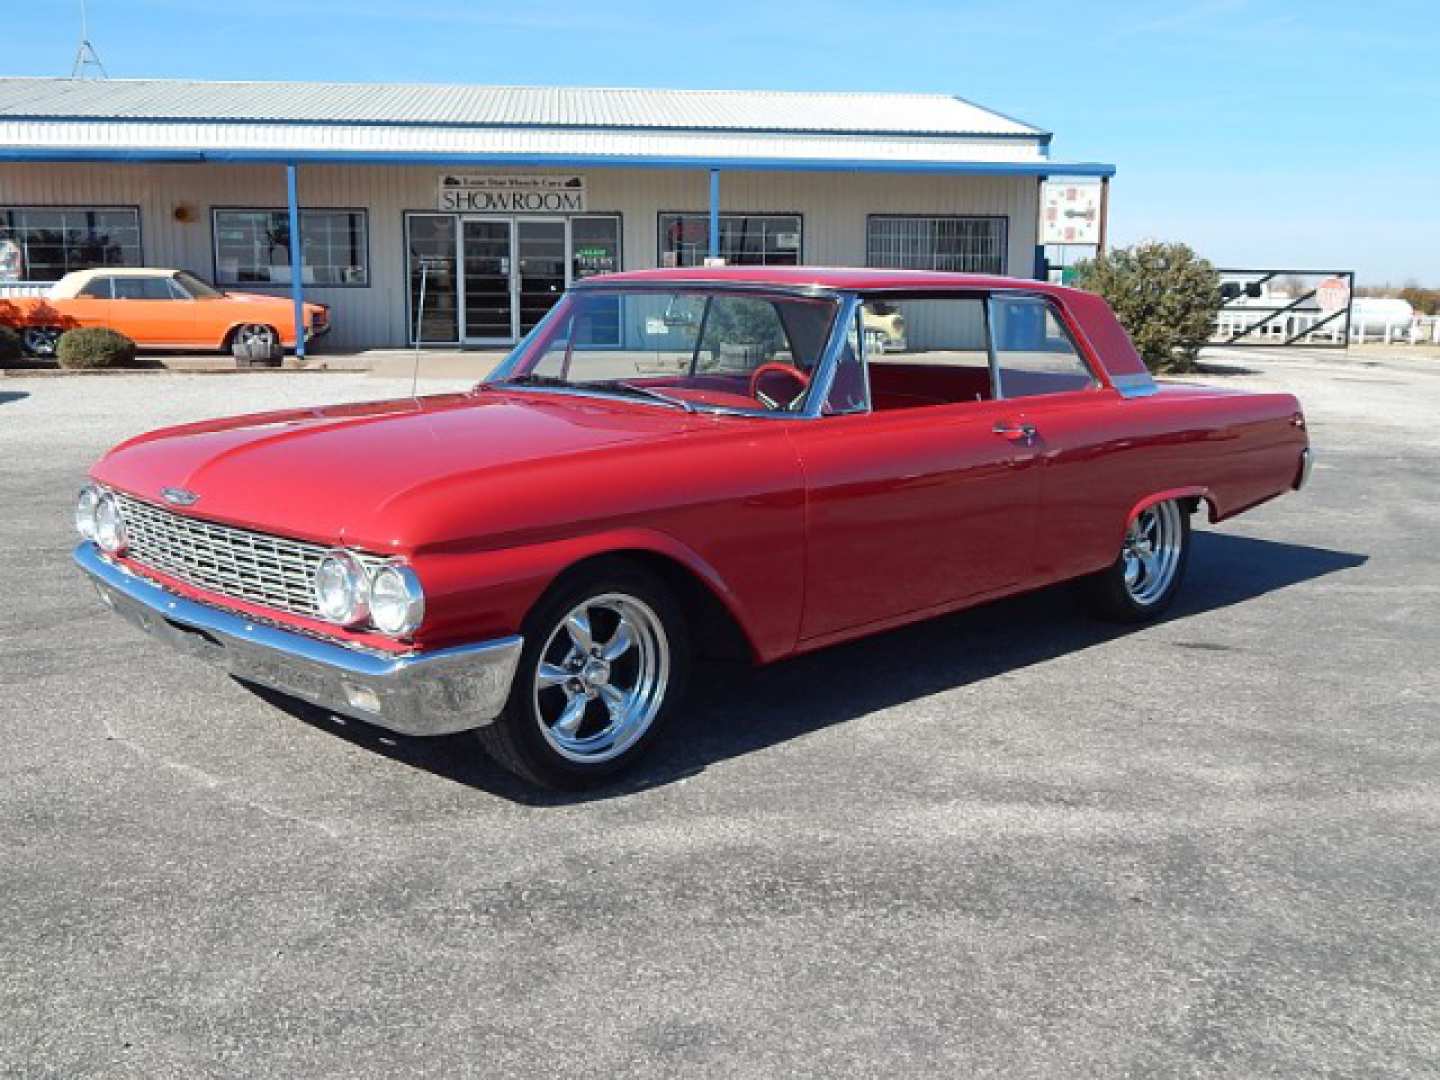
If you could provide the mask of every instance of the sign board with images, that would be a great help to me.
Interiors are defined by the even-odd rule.
[[[588,208],[585,177],[578,175],[502,174],[462,174],[446,173],[439,176],[437,206],[440,211],[466,213],[582,213]]]
[[[1040,244],[1055,244],[1098,245],[1099,240],[1101,209],[1101,185],[1092,183],[1047,182],[1042,186],[1041,199]]]

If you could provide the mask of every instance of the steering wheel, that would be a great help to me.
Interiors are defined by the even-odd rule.
[[[792,365],[776,361],[760,364],[751,374],[749,381],[749,395],[768,408],[778,410],[787,410],[793,407],[809,387],[811,380],[807,374]],[[782,380],[787,380],[798,386],[787,397],[782,390],[777,390],[774,385]],[[761,386],[763,380],[772,383],[772,393],[767,393]]]

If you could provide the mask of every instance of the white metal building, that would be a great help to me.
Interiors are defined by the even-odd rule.
[[[1052,160],[1049,133],[952,96],[918,95],[0,78],[0,240],[13,254],[10,283],[51,281],[72,269],[108,265],[173,266],[213,280],[222,288],[277,291],[331,305],[334,342],[346,347],[399,346],[413,340],[416,297],[425,278],[424,342],[495,346],[527,332],[572,279],[607,270],[695,264],[715,256],[736,263],[897,266],[1030,275],[1036,266],[1038,184],[1048,176],[1110,177],[1113,165]]]

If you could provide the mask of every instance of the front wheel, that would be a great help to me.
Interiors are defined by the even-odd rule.
[[[552,591],[525,620],[525,643],[508,703],[499,718],[478,732],[482,745],[497,762],[523,778],[550,788],[577,789],[597,784],[629,767],[646,751],[682,693],[688,669],[689,645],[683,612],[662,583],[639,567],[616,561],[584,571]]]
[[[1120,555],[1112,566],[1084,580],[1082,584],[1091,607],[1100,617],[1120,622],[1141,623],[1158,618],[1172,603],[1181,583],[1189,556],[1191,529],[1188,510],[1176,500],[1166,500],[1144,509],[1128,524]]]
[[[232,352],[240,365],[252,365],[258,362],[266,364],[279,361],[283,356],[279,335],[272,327],[262,324],[245,324],[235,330],[231,343]]]

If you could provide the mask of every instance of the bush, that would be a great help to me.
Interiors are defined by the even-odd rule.
[[[58,339],[57,356],[61,367],[69,369],[92,369],[130,367],[135,366],[136,356],[136,344],[125,336],[107,328],[80,328],[67,331]]]
[[[9,327],[0,326],[0,365],[7,364],[19,361],[23,355],[23,346],[21,336]]]
[[[1198,351],[1212,335],[1221,301],[1219,276],[1213,266],[1184,244],[1148,241],[1080,263],[1076,269],[1075,285],[1104,297],[1126,329],[1142,357],[1153,370],[1186,371],[1194,369]]]

